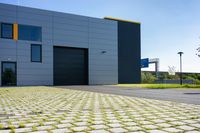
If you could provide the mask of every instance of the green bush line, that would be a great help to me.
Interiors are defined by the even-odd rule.
[[[156,89],[160,89],[175,88],[191,88],[200,89],[200,85],[190,84],[182,84],[184,85],[176,84],[118,84],[117,86],[127,87],[140,88],[147,88]]]

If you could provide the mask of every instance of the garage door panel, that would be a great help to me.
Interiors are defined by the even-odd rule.
[[[54,85],[81,85],[88,84],[88,54],[87,49],[83,49],[64,47],[54,47]]]

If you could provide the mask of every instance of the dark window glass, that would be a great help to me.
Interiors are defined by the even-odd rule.
[[[31,61],[34,62],[42,62],[42,49],[41,45],[37,44],[32,44],[31,47]]]
[[[1,23],[1,38],[13,39],[13,24]]]
[[[34,26],[22,25],[18,25],[18,39],[21,40],[36,41],[42,41],[42,32],[41,27]]]
[[[16,85],[16,63],[12,62],[2,62],[2,85],[5,86],[3,85],[7,86],[12,85]]]

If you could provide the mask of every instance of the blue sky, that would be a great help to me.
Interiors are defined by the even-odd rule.
[[[177,71],[179,71],[179,57],[177,54],[178,51],[184,51],[183,60],[183,71],[188,72],[200,72],[200,59],[195,55],[196,49],[200,43],[200,0],[55,0],[0,0],[1,3],[18,4],[24,6],[39,8],[44,9],[64,12],[94,17],[102,18],[106,16],[110,16],[118,18],[132,20],[141,22],[141,35],[142,39],[141,46],[141,54],[142,58],[160,58],[160,70],[164,71],[168,71],[168,66],[175,66]],[[150,65],[150,67],[142,70],[154,70],[154,65]]]

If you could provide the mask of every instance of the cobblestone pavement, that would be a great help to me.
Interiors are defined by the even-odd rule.
[[[154,133],[177,132],[200,133],[200,105],[187,104],[141,98],[130,97],[124,96],[91,92],[45,87],[18,87],[16,88],[0,88],[0,133],[19,133],[23,132],[46,133],[84,132],[99,133],[106,133],[113,132],[117,133],[124,132],[150,132]]]

